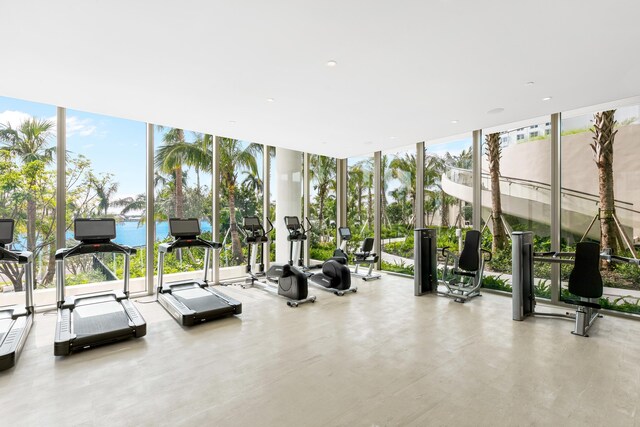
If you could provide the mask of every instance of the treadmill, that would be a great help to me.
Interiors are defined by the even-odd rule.
[[[187,219],[169,219],[170,235],[175,238],[172,242],[159,244],[157,300],[176,321],[184,326],[190,326],[206,321],[228,316],[241,314],[243,304],[211,288],[207,280],[211,252],[222,247],[220,243],[205,240],[197,236],[201,235],[199,220],[195,218]],[[191,248],[194,247],[201,247],[205,249],[204,267],[204,280],[192,279],[163,283],[163,271],[165,255],[169,253],[174,253],[183,248]]]
[[[24,271],[26,304],[24,308],[18,306],[0,308],[0,371],[8,369],[15,365],[20,355],[32,325],[34,316],[33,297],[34,278],[33,255],[28,251],[12,251],[5,247],[13,242],[14,219],[0,219],[0,263],[16,263],[23,266]]]
[[[134,248],[117,244],[111,240],[116,237],[115,219],[74,219],[74,239],[81,242],[72,248],[59,249],[56,253],[56,283],[58,312],[54,346],[54,355],[59,356],[68,355],[73,352],[134,337],[139,338],[146,334],[146,323],[139,311],[129,299],[129,269],[130,255],[137,253]],[[124,255],[124,291],[117,290],[65,297],[65,259],[80,255],[97,253],[120,253]]]

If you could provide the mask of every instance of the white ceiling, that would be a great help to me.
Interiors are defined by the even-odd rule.
[[[0,39],[2,44],[0,72],[0,95],[34,101],[339,157],[363,154],[613,100],[640,95],[639,0],[548,0],[528,1],[426,0],[418,1],[310,0],[180,1],[122,0],[98,1],[0,0]],[[497,106],[505,109],[501,114],[486,114]],[[337,67],[326,67],[328,60],[337,60]]]

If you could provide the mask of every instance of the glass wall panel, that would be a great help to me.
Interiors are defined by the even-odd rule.
[[[227,138],[218,138],[219,144],[221,180],[220,193],[220,234],[223,245],[220,255],[220,264],[221,268],[246,264],[247,246],[243,234],[239,228],[242,224],[245,216],[258,216],[262,222],[263,210],[263,145]],[[273,237],[274,232],[269,237]]]
[[[336,239],[336,222],[337,212],[336,199],[337,165],[336,159],[318,155],[310,155],[310,177],[311,181],[309,214],[312,227],[310,234],[310,259],[318,261],[324,261],[332,257],[337,244]]]
[[[534,251],[550,251],[551,191],[550,183],[551,173],[550,117],[512,130],[485,134],[483,144],[482,175],[482,192],[483,244],[485,248],[492,251],[492,261],[487,263],[483,287],[511,292],[511,232],[516,231],[532,231],[534,235]],[[550,264],[535,263],[535,285],[536,296],[547,298],[551,297]]]
[[[158,244],[170,240],[168,218],[199,218],[203,238],[211,239],[212,196],[211,192],[212,168],[212,149],[214,141],[212,136],[176,128],[156,126],[154,130],[155,152],[154,156],[155,212],[156,242],[154,250],[156,261]],[[204,262],[204,250],[200,248],[191,248],[178,251],[172,256],[165,257],[164,274],[174,274],[193,271],[202,271]]]
[[[15,219],[14,243],[8,248],[16,250],[28,250],[34,252],[36,289],[41,289],[55,287],[55,250],[56,216],[55,209],[56,187],[56,165],[55,161],[56,131],[56,108],[52,106],[0,97],[0,218]],[[22,268],[12,264],[4,264],[0,265],[0,305],[24,304],[24,280]]]
[[[381,206],[382,214],[381,218],[382,228],[381,232],[382,244],[381,262],[383,270],[391,271],[408,274],[413,274],[413,230],[415,226],[414,210],[416,191],[416,146],[412,145],[389,152],[383,152],[381,159],[381,173],[382,183]]]
[[[67,150],[66,173],[67,186],[66,207],[66,227],[67,246],[78,244],[73,239],[73,222],[75,218],[115,218],[117,223],[116,230],[116,242],[137,248],[137,253],[130,259],[130,292],[145,291],[146,230],[144,221],[146,170],[146,124],[117,118],[71,110],[67,110]],[[120,254],[88,254],[68,259],[65,266],[67,270],[66,285],[71,286],[91,284],[93,290],[111,289],[115,286],[110,281],[123,279],[124,256]]]
[[[375,199],[374,180],[374,158],[372,153],[370,155],[355,157],[347,159],[347,166],[348,170],[347,177],[347,226],[351,229],[352,239],[348,249],[350,254],[359,248],[365,238],[369,237],[374,238],[374,203]]]
[[[640,158],[640,105],[631,105],[603,111],[595,110],[591,113],[575,116],[563,113],[562,128],[562,211],[562,251],[574,251],[576,243],[582,240],[599,242],[602,249],[610,249],[616,254],[626,257],[633,257],[637,254],[640,241]],[[605,308],[627,312],[640,313],[640,266],[622,263],[609,263],[602,261],[601,268],[605,289],[600,302]],[[567,296],[568,268],[563,270],[562,281],[562,295]]]

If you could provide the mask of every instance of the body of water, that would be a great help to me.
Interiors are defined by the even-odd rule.
[[[124,245],[135,247],[144,246],[146,242],[146,224],[139,225],[137,221],[124,221],[116,224],[116,235],[115,242]],[[161,222],[156,222],[156,240],[162,240],[169,236],[169,225],[167,221],[163,221]],[[211,232],[211,224],[206,221],[201,221],[200,224],[201,232]],[[67,234],[67,239],[73,239],[73,232],[70,230]]]

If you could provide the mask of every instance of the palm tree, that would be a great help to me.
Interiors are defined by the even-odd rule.
[[[184,215],[183,173],[183,166],[186,162],[187,143],[185,141],[184,130],[176,128],[171,128],[163,136],[163,145],[156,150],[155,159],[155,166],[160,172],[173,175],[175,179],[174,197],[175,205],[175,216],[182,219]],[[165,128],[158,126],[159,130]]]
[[[493,227],[492,234],[493,234],[492,249],[494,253],[505,248],[507,244],[507,237],[505,228],[502,219],[500,181],[500,170],[501,146],[499,133],[494,133],[486,135],[485,142],[487,150],[487,156],[489,164],[489,171],[491,183],[492,203],[492,223]]]
[[[391,161],[389,165],[391,172],[391,176],[401,182],[401,186],[404,190],[402,194],[403,199],[409,199],[412,209],[415,207],[416,193],[416,182],[417,168],[415,154],[406,153],[402,156],[397,156]],[[410,215],[411,220],[406,223],[410,226],[413,221],[413,214]]]
[[[243,256],[236,218],[236,205],[235,196],[238,183],[238,174],[243,171],[248,171],[250,174],[257,175],[257,166],[256,157],[262,150],[262,145],[250,143],[244,148],[239,140],[223,137],[216,137],[216,141],[219,147],[219,162],[221,186],[228,194],[230,230],[232,243],[232,256],[236,265],[242,264],[243,260]]]
[[[613,164],[613,146],[617,130],[614,129],[617,123],[615,120],[615,114],[616,110],[609,110],[601,112],[594,113],[594,124],[592,130],[594,143],[590,144],[594,155],[594,160],[598,168],[600,211],[599,211],[601,235],[601,244],[602,248],[609,248],[615,253],[621,246],[621,237],[616,226],[614,217],[615,213],[614,185]]]
[[[14,129],[10,124],[0,130],[0,139],[3,149],[18,157],[26,165],[34,166],[26,169],[25,177],[27,189],[26,193],[27,209],[27,250],[35,252],[37,243],[36,234],[37,209],[35,193],[38,179],[43,168],[52,162],[55,147],[49,147],[49,138],[52,137],[53,122],[32,117],[22,121],[18,127]]]
[[[89,179],[90,184],[96,192],[96,195],[98,199],[97,214],[106,216],[108,212],[108,209],[111,205],[111,198],[117,191],[120,185],[116,182],[110,182],[113,175],[109,174],[105,175],[99,178],[92,174],[90,174]]]
[[[391,158],[387,155],[382,155],[381,158],[380,172],[381,180],[381,194],[377,196],[381,197],[381,204],[382,222],[389,226],[390,224],[389,218],[387,212],[388,201],[386,196],[389,182],[391,182],[392,178],[392,170],[390,166]]]
[[[325,204],[331,190],[335,191],[336,187],[336,181],[337,165],[334,158],[318,155],[310,155],[310,179],[315,183],[314,188],[317,192],[319,232],[322,241],[325,241],[324,236]]]

